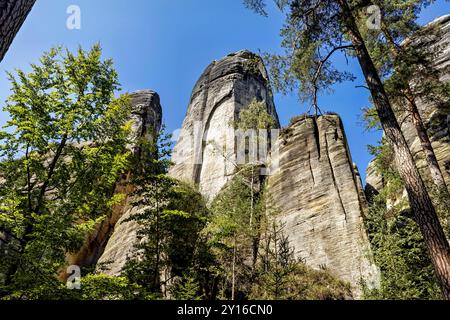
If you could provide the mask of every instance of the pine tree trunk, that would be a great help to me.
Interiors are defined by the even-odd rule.
[[[380,78],[362,38],[350,8],[346,0],[336,0],[342,11],[343,26],[351,40],[372,96],[381,123],[387,138],[394,150],[396,166],[407,190],[410,203],[415,219],[419,226],[428,249],[442,291],[445,298],[450,300],[450,252],[449,245],[431,200],[424,183],[420,175],[406,141],[402,133]]]
[[[254,164],[251,164],[251,184],[250,215],[250,234],[252,241],[252,272],[255,268],[257,260],[258,244],[258,240],[254,233],[256,230],[256,226],[255,228],[253,227],[254,211],[254,197],[255,199],[254,190],[255,181],[254,176]]]
[[[411,113],[413,118],[413,123],[420,141],[430,172],[432,180],[440,192],[444,192],[447,197],[450,198],[450,195],[437,159],[432,146],[431,142],[429,138],[416,104],[414,100],[410,100]]]
[[[31,10],[36,0],[0,0],[0,62],[2,61],[15,36],[19,30],[26,18],[28,14]]]
[[[158,292],[160,289],[160,267],[161,253],[160,242],[161,238],[160,231],[160,209],[158,199],[156,202],[156,228],[155,232],[156,240],[156,249],[155,247],[156,255],[155,268],[153,278],[153,289],[157,290]],[[158,198],[158,193],[157,196]]]
[[[407,87],[407,92],[405,95],[409,104],[414,126],[422,148],[430,173],[433,182],[440,192],[448,199],[450,199],[450,194],[433,148],[423,121],[418,109],[417,102],[410,84],[408,82]],[[390,50],[395,60],[400,52],[400,49],[396,44],[389,30],[384,25],[382,31],[386,38]]]
[[[236,237],[235,235],[234,240],[233,254],[232,269],[232,293],[231,300],[235,300],[235,292],[236,274],[236,254],[237,247],[236,249],[237,243]]]

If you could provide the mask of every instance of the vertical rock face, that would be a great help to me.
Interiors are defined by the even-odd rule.
[[[278,118],[268,84],[268,78],[264,65],[258,56],[248,51],[240,51],[210,64],[199,79],[193,90],[188,109],[179,138],[173,152],[172,160],[176,165],[170,169],[170,175],[181,180],[192,181],[199,184],[201,192],[210,200],[216,195],[235,172],[236,152],[237,147],[233,130],[233,121],[237,119],[240,110],[248,105],[252,100],[265,101],[269,113],[275,118],[278,125]]]
[[[130,101],[132,108],[132,116],[133,123],[132,132],[133,140],[144,138],[148,140],[153,139],[155,132],[160,132],[162,121],[162,109],[159,95],[155,92],[151,90],[141,90],[130,94]],[[134,152],[139,152],[139,151],[135,144],[133,147]]]
[[[104,272],[113,275],[118,275],[123,265],[126,260],[126,256],[132,248],[136,239],[135,234],[137,227],[136,222],[123,222],[135,210],[131,204],[132,198],[128,195],[121,203],[114,206],[108,218],[98,226],[96,230],[89,238],[81,250],[74,256],[69,259],[72,264],[83,265],[90,265],[97,262],[100,263],[112,262],[106,266],[110,269]],[[130,94],[130,101],[132,109],[132,115],[133,123],[131,137],[136,143],[128,146],[135,154],[139,155],[140,150],[136,144],[138,139],[142,138],[149,139],[154,139],[155,133],[159,131],[161,127],[162,117],[162,109],[160,103],[160,98],[156,92],[149,90],[142,90]],[[129,195],[134,189],[130,182],[132,174],[129,171],[117,185],[115,192]]]
[[[284,130],[271,148],[272,154],[266,159],[271,168],[268,180],[268,193],[280,212],[280,218],[285,225],[285,231],[298,257],[303,258],[308,265],[317,268],[326,267],[336,276],[351,283],[358,295],[358,285],[362,277],[372,287],[378,280],[378,270],[372,262],[369,244],[363,222],[363,216],[367,206],[359,174],[351,160],[341,121],[339,116],[322,116],[316,122],[313,118],[300,119]],[[254,99],[266,101],[268,111],[276,120],[278,128],[279,122],[268,84],[266,70],[258,57],[247,51],[241,51],[211,64],[205,71],[195,86],[180,136],[174,150],[172,159],[175,165],[169,173],[176,178],[198,183],[203,194],[211,201],[235,173],[236,151],[236,141],[231,124],[237,117],[241,109],[245,107]]]
[[[277,143],[278,155],[272,161],[278,162],[278,167],[268,179],[268,192],[280,211],[280,219],[292,245],[295,249],[296,255],[304,260],[306,264],[316,268],[326,268],[334,275],[351,283],[355,288],[355,293],[358,294],[358,284],[362,278],[371,286],[376,285],[378,278],[378,271],[371,259],[370,248],[363,221],[363,217],[367,208],[360,177],[351,159],[345,135],[340,118],[334,115],[327,115],[315,119],[310,117],[298,119],[282,132]]]
[[[377,173],[377,171],[374,160],[372,160],[368,165],[366,171],[366,179],[365,194],[367,199],[369,203],[372,203],[373,198],[374,198],[384,186],[384,184],[383,177]]]
[[[428,133],[442,172],[448,187],[450,187],[450,106],[441,105],[437,105],[424,101],[419,101],[417,105],[422,118],[425,124],[428,128]],[[435,64],[436,68],[444,70],[441,80],[450,83],[450,14],[437,19],[432,24],[440,27],[442,32],[436,40],[436,46],[439,50],[435,60]],[[415,129],[413,125],[410,121],[401,121],[405,116],[401,116],[398,121],[402,123],[402,130],[415,159],[417,165],[423,177],[429,177],[429,173],[423,151]],[[369,164],[367,171],[366,192],[369,196],[383,187],[382,178],[374,169],[373,164]]]
[[[13,40],[32,8],[36,0],[0,0],[0,62],[2,61]]]
[[[437,158],[447,186],[450,186],[450,106],[435,105],[427,101],[419,101],[418,107],[423,120],[428,128],[428,132]],[[436,46],[439,52],[435,59],[435,67],[444,70],[441,80],[450,83],[450,14],[436,20],[432,24],[439,26],[442,32],[436,40]],[[420,143],[413,125],[409,121],[402,124],[402,129],[409,144],[420,170],[426,175],[428,175],[427,165]]]

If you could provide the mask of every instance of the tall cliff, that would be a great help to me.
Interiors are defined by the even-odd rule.
[[[266,178],[270,197],[281,213],[279,217],[285,226],[285,231],[298,257],[303,259],[308,265],[318,269],[326,267],[332,274],[352,284],[357,296],[360,280],[364,279],[370,287],[376,285],[378,280],[378,270],[372,261],[368,238],[364,226],[363,219],[367,204],[358,172],[351,160],[341,120],[338,116],[328,115],[316,119],[303,117],[281,131],[279,138],[274,138],[266,159],[260,159],[270,167],[269,174]],[[254,99],[266,101],[269,113],[279,122],[272,98],[264,65],[258,57],[247,51],[241,51],[211,64],[202,75],[194,88],[180,137],[175,147],[172,160],[175,164],[170,173],[173,177],[197,183],[202,193],[211,201],[235,174],[236,140],[231,122],[237,118],[239,111]]]
[[[232,123],[237,119],[239,111],[255,99],[266,102],[267,110],[274,118],[279,128],[278,117],[275,108],[272,95],[268,85],[268,76],[261,59],[256,55],[248,51],[239,51],[209,65],[199,79],[193,90],[186,116],[183,123],[181,133],[174,149],[172,159],[175,164],[170,171],[170,175],[178,179],[190,181],[197,183],[202,193],[210,200],[215,196],[233,175],[236,169],[236,152],[237,146]]]
[[[310,117],[300,117],[283,130],[276,147],[278,154],[272,156],[271,163],[277,163],[277,167],[268,178],[268,192],[281,212],[279,217],[297,256],[314,268],[325,268],[338,277],[352,284],[358,295],[358,285],[363,278],[370,287],[376,285],[378,280],[378,271],[372,260],[369,243],[363,220],[367,206],[359,174],[351,159],[341,119],[335,115],[327,115],[316,118]]]
[[[123,265],[126,260],[126,256],[132,248],[136,239],[135,234],[138,225],[134,222],[121,223],[130,215],[132,210],[136,210],[131,203],[133,198],[130,195],[134,189],[131,181],[133,173],[128,171],[118,183],[115,189],[115,193],[120,193],[125,195],[125,199],[120,203],[114,206],[106,219],[97,227],[95,231],[86,241],[84,245],[78,253],[68,258],[71,264],[82,265],[89,265],[97,263],[104,264],[108,261],[106,274],[118,275]],[[144,139],[151,140],[155,138],[155,132],[160,131],[162,120],[162,110],[159,95],[155,92],[151,90],[141,90],[130,94],[130,103],[132,108],[131,117],[133,121],[131,136],[132,143],[127,147],[138,157],[140,151],[137,145],[138,139]]]
[[[36,0],[0,0],[0,62],[2,61],[13,40],[32,8]]]
[[[419,112],[426,126],[435,153],[445,180],[448,187],[450,187],[450,106],[446,105],[438,105],[424,101],[419,101],[418,106]],[[450,14],[435,20],[432,24],[441,28],[442,32],[435,41],[435,47],[439,49],[438,54],[434,59],[436,68],[446,70],[442,74],[442,81],[450,82]],[[428,179],[429,173],[423,151],[420,142],[413,124],[409,121],[402,121],[405,115],[399,115],[398,119],[402,126],[402,130],[409,145],[418,167],[421,172],[422,176]],[[368,166],[367,172],[366,185],[366,192],[369,198],[375,193],[383,187],[383,178],[376,172],[373,161]],[[406,193],[402,194],[406,199]]]

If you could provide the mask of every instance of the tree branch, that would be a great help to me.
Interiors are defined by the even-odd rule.
[[[40,193],[39,195],[37,204],[35,209],[35,213],[39,213],[41,209],[48,186],[53,175],[58,161],[61,156],[65,146],[68,138],[68,134],[66,133],[65,133],[62,138],[61,142],[57,149],[55,156],[52,161],[49,167],[49,169],[46,180],[45,181],[41,187]]]
[[[327,55],[327,56],[320,61],[315,73],[312,81],[314,90],[313,104],[315,116],[317,117],[317,113],[319,109],[317,99],[319,88],[317,83],[322,70],[324,65],[331,57],[336,51],[348,49],[354,49],[353,45],[341,45],[343,46],[338,46],[333,48]]]

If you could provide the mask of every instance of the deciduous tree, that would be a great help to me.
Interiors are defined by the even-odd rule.
[[[102,60],[100,47],[96,45],[87,53],[80,48],[76,54],[56,48],[43,55],[39,64],[32,64],[29,74],[17,69],[17,75],[10,74],[12,92],[4,109],[10,116],[4,129],[0,133],[0,233],[4,235],[0,264],[4,279],[1,289],[2,296],[16,290],[25,291],[35,286],[57,284],[57,274],[64,266],[66,253],[77,250],[86,236],[108,211],[120,196],[113,196],[114,186],[118,178],[128,165],[129,152],[126,146],[131,125],[128,120],[130,110],[127,96],[113,97],[119,89],[117,75],[111,60]]]

